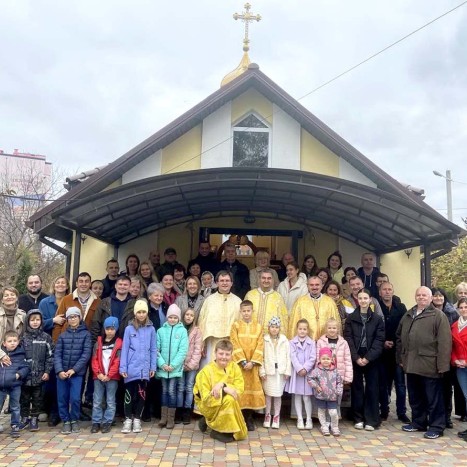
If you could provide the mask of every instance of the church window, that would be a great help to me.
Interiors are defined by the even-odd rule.
[[[233,127],[233,167],[268,167],[269,162],[270,140],[270,128],[260,119],[251,113],[244,118]]]

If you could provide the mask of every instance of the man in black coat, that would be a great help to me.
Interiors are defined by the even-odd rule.
[[[232,243],[227,243],[224,248],[225,260],[220,265],[220,270],[224,270],[230,272],[233,277],[233,285],[231,292],[239,297],[243,300],[246,294],[250,289],[249,269],[243,264],[238,261],[236,257],[236,246]]]

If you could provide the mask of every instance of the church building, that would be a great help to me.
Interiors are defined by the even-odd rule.
[[[462,230],[439,214],[424,202],[420,193],[412,190],[392,178],[315,116],[265,74],[248,57],[248,34],[244,40],[244,54],[240,65],[225,77],[220,87],[198,104],[108,165],[69,180],[69,191],[33,216],[29,224],[44,243],[63,252],[67,257],[70,274],[74,278],[79,271],[87,271],[95,278],[104,278],[107,259],[117,257],[122,268],[128,254],[133,253],[146,260],[150,250],[158,249],[161,253],[168,247],[176,248],[179,262],[186,265],[191,257],[196,256],[200,239],[209,240],[215,251],[230,237],[238,238],[239,259],[250,268],[254,267],[252,252],[241,239],[246,237],[257,249],[268,251],[272,259],[280,260],[283,253],[290,251],[301,261],[306,254],[313,254],[323,267],[330,253],[339,250],[346,265],[360,266],[361,253],[371,251],[377,255],[380,267],[391,279],[399,296],[408,304],[413,303],[413,290],[423,282],[430,284],[430,259],[435,251],[454,246]],[[246,24],[253,19],[247,8],[246,19],[238,15]],[[67,244],[64,248],[57,246],[56,241]]]

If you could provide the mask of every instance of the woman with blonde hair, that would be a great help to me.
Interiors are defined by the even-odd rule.
[[[51,335],[55,323],[56,324],[63,325],[66,320],[65,315],[60,315],[56,316],[56,312],[64,296],[70,293],[70,284],[68,279],[65,275],[60,275],[54,279],[50,287],[49,296],[41,300],[38,307],[42,314],[43,318],[43,330]]]
[[[140,265],[138,271],[138,275],[142,280],[145,286],[145,290],[150,285],[148,284],[155,282],[155,283],[159,282],[156,274],[152,265],[149,261],[143,261]]]
[[[260,274],[263,269],[270,268],[270,256],[268,252],[264,251],[258,251],[255,256],[255,261],[256,267],[249,271],[250,282],[250,286],[252,290],[260,286]],[[274,289],[278,287],[280,282],[276,271],[272,269],[273,273]]]

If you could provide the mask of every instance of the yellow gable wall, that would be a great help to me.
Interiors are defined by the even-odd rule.
[[[330,176],[339,177],[339,157],[327,148],[309,133],[302,128],[301,135],[301,170]]]
[[[421,254],[419,248],[413,248],[409,259],[404,251],[400,251],[392,253],[381,255],[380,260],[380,267],[381,271],[388,275],[391,283],[394,285],[395,294],[400,297],[403,303],[409,308],[415,304],[414,300],[416,288],[421,285],[421,269],[420,264]]]
[[[106,262],[113,257],[114,251],[113,246],[88,236],[82,236],[87,238],[82,242],[81,249],[80,265],[79,269],[80,273],[84,271],[89,273],[93,279],[103,279],[106,275]],[[122,270],[123,268],[122,263],[120,265]]]
[[[231,108],[232,118],[232,123],[236,122],[248,113],[252,111],[256,112],[272,125],[273,123],[273,104],[261,94],[253,88],[249,88],[248,90],[233,100]]]
[[[183,171],[200,169],[201,165],[201,145],[202,125],[200,124],[187,132],[162,150],[161,174],[174,173]]]

